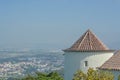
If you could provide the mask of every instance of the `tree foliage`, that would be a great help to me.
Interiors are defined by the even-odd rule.
[[[114,80],[114,77],[112,73],[105,71],[95,70],[91,68],[89,68],[87,72],[88,73],[85,73],[80,70],[78,70],[75,74],[73,78],[73,80]]]
[[[52,72],[48,74],[39,72],[35,72],[37,73],[33,76],[28,74],[28,75],[21,79],[15,79],[18,80],[63,80],[63,78],[56,72]]]
[[[118,77],[118,80],[120,80],[120,74]]]

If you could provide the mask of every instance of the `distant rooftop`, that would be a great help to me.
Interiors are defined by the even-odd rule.
[[[118,51],[108,60],[98,69],[102,69],[113,70],[120,70],[120,50]]]
[[[102,43],[103,42],[99,40],[93,32],[89,29],[75,42],[70,48],[64,50],[62,50],[66,52],[73,51],[79,51],[77,52],[81,51],[79,52],[83,51],[81,52],[92,51],[110,51],[112,50],[108,50],[110,49],[104,45],[106,44]]]

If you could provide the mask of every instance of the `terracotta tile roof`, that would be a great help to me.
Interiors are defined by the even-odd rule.
[[[100,67],[98,68],[101,69],[114,70],[120,70],[120,50],[118,51],[108,60]]]
[[[87,30],[80,38],[81,39],[79,39],[72,45],[73,46],[69,48],[62,51],[109,51],[109,49],[98,39],[94,33],[93,34],[91,30]]]

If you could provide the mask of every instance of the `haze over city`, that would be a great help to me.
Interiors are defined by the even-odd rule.
[[[5,48],[29,48],[54,49],[63,49],[68,47],[72,45],[74,41],[76,41],[87,29],[91,29],[109,48],[116,49],[120,49],[120,40],[119,36],[120,32],[120,1],[118,0],[88,0],[39,0],[1,0],[0,3],[0,49]]]

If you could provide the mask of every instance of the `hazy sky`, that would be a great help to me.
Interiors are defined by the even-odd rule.
[[[63,49],[71,46],[87,29],[91,29],[108,47],[116,49],[120,49],[120,0],[0,0],[0,48],[26,48],[33,47],[38,48],[36,47],[43,48],[58,48]]]

